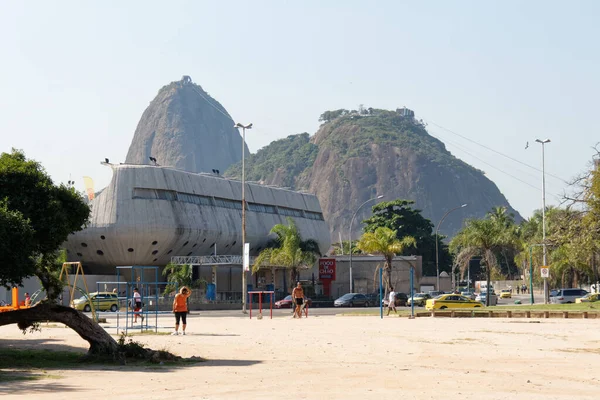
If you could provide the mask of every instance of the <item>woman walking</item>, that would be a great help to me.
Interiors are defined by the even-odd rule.
[[[191,290],[186,287],[187,286],[182,286],[178,294],[176,294],[173,304],[173,311],[175,315],[176,322],[175,326],[175,330],[172,335],[179,335],[178,328],[179,330],[180,320],[182,323],[182,334],[185,335],[186,325],[186,319],[188,311],[187,304],[187,299],[191,294]]]

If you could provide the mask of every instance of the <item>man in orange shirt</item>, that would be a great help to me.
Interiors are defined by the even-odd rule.
[[[178,294],[175,296],[173,304],[173,310],[176,319],[175,330],[171,335],[177,335],[180,333],[178,331],[181,319],[182,325],[182,334],[185,335],[186,325],[186,319],[188,311],[187,304],[187,299],[191,294],[191,290],[186,287],[187,286],[182,286]]]

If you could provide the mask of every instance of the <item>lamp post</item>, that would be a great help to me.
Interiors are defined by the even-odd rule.
[[[380,199],[384,197],[384,195],[380,195],[378,196],[370,199],[362,203],[354,213],[350,223],[349,238],[350,239],[349,246],[349,251],[350,255],[349,262],[349,267],[350,287],[350,293],[354,292],[353,278],[352,273],[352,228],[353,222],[357,214],[362,207],[369,202],[375,200]]]
[[[463,208],[467,206],[467,204],[463,204],[461,205],[456,207],[446,212],[438,224],[436,228],[435,234],[436,256],[436,283],[437,285],[436,290],[440,291],[440,287],[439,274],[440,276],[439,267],[439,262],[438,239],[438,232],[441,225],[445,218],[452,212],[461,208]]]
[[[543,242],[542,240],[543,248],[543,266],[546,267],[547,265],[547,258],[546,235],[545,210],[546,207],[545,200],[545,144],[546,144],[552,141],[549,139],[544,140],[536,139],[536,142],[540,143],[542,147],[542,201],[543,205],[542,212],[543,236]],[[548,305],[548,297],[547,278],[544,278],[544,303]]]
[[[246,272],[244,268],[244,251],[246,240],[246,215],[245,192],[245,133],[246,129],[251,129],[253,124],[245,125],[238,123],[233,127],[242,129],[242,177],[241,181],[242,185],[241,197],[242,205],[242,312],[246,314],[246,303],[247,291]]]

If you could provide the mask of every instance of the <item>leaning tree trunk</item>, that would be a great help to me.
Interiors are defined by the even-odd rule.
[[[115,340],[97,323],[81,312],[69,307],[54,304],[42,303],[33,307],[19,310],[0,313],[0,326],[2,326],[16,323],[20,329],[26,329],[36,323],[48,321],[62,323],[75,331],[85,340],[91,345],[87,353],[94,355],[105,355],[118,356],[118,346]]]

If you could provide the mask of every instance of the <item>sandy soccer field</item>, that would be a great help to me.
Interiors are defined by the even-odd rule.
[[[4,398],[52,399],[81,398],[98,399],[247,399],[270,398],[317,399],[505,399],[518,397],[530,399],[597,399],[600,395],[600,374],[598,364],[600,349],[599,320],[544,320],[538,321],[498,319],[400,318],[317,316],[295,320],[287,316],[264,320],[228,317],[190,317],[187,336],[138,336],[134,338],[155,349],[165,348],[181,356],[201,356],[211,360],[194,366],[174,369],[91,366],[76,370],[48,371],[55,377],[38,381],[22,381],[0,384],[0,395]],[[86,349],[86,343],[70,330],[58,326],[24,337],[14,325],[0,328],[0,345],[34,346]]]

